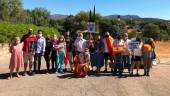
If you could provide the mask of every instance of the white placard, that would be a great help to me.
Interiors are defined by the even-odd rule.
[[[129,48],[132,49],[138,49],[139,47],[139,42],[130,42],[129,44]]]
[[[96,32],[95,27],[95,22],[88,22],[87,27],[88,32]]]

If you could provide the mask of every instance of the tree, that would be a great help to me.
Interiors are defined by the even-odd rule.
[[[161,31],[159,35],[161,41],[162,40],[166,40],[164,41],[170,40],[170,37],[166,31],[162,30]]]
[[[159,29],[158,25],[156,25],[152,23],[150,23],[146,24],[143,28],[143,34],[145,37],[152,38],[156,40],[160,39],[159,38],[160,29]]]
[[[69,16],[65,19],[63,25],[63,29],[66,31],[64,32],[68,31],[72,32],[74,35],[76,30],[75,29],[75,24],[74,17],[75,16],[71,15]]]
[[[74,18],[74,22],[76,26],[76,28],[75,26],[76,30],[86,30],[87,28],[87,23],[89,20],[89,12],[81,11],[77,14],[76,14]]]
[[[22,5],[21,0],[0,0],[0,19],[10,21],[8,20],[14,21],[16,21],[20,18],[18,18],[21,13],[22,9]]]
[[[36,8],[32,10],[31,13],[31,17],[33,18],[33,22],[35,25],[42,26],[48,26],[49,24],[50,17],[50,13],[47,9],[43,8]]]
[[[8,4],[9,8],[9,10],[8,10],[10,14],[11,20],[13,21],[17,20],[16,21],[20,19],[19,17],[21,17],[19,15],[23,14],[21,13],[22,11],[22,5],[21,0],[9,0]]]
[[[8,9],[9,5],[8,7],[8,1],[10,0],[0,0],[0,19],[5,20],[9,20],[9,13]]]
[[[107,32],[111,32],[110,33],[113,37],[116,31],[115,32],[115,27],[114,25],[113,27],[111,23],[110,20],[106,19],[101,19],[99,23],[100,27],[100,34],[103,35]]]

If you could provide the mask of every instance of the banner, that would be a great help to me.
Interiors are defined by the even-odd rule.
[[[95,26],[95,22],[88,22],[87,27],[88,32],[94,32],[92,33],[96,32]]]
[[[115,45],[117,46],[113,46],[113,52],[116,53],[124,53],[126,50],[124,46],[125,45]]]
[[[138,49],[139,47],[139,42],[135,42],[137,41],[129,43],[129,48],[132,49]]]

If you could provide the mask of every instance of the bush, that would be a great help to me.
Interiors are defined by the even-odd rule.
[[[170,40],[170,37],[166,31],[161,30],[160,35],[159,33],[160,40],[166,41]]]
[[[21,37],[25,34],[26,34],[28,29],[31,28],[34,30],[34,34],[38,34],[37,33],[38,30],[42,30],[46,36],[47,34],[51,35],[56,34],[56,35],[60,35],[60,34],[57,29],[50,27],[34,26],[36,25],[30,24],[19,24],[7,22],[2,22],[1,20],[0,25],[0,43],[2,43],[9,42],[12,37],[17,36]]]

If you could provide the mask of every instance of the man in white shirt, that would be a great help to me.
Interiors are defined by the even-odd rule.
[[[86,43],[87,39],[86,41],[83,37],[83,34],[82,33],[78,33],[78,36],[75,41],[74,44],[75,49],[77,53],[84,53],[85,51]]]

